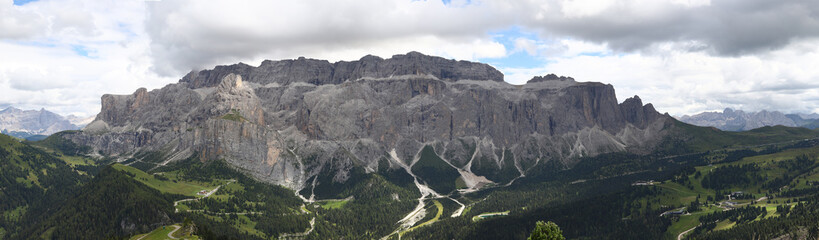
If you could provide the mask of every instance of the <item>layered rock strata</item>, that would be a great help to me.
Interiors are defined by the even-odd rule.
[[[424,146],[432,146],[436,154],[458,171],[471,187],[488,182],[503,183],[511,181],[510,176],[522,176],[534,166],[552,161],[563,167],[572,166],[578,157],[617,151],[647,151],[662,139],[668,116],[659,114],[650,104],[644,105],[637,96],[618,103],[612,85],[576,81],[571,78],[550,75],[535,78],[523,85],[504,83],[502,74],[487,64],[450,60],[412,52],[386,59],[368,55],[357,61],[330,63],[326,61],[301,58],[295,60],[265,61],[258,67],[240,64],[189,73],[178,82],[152,91],[140,89],[130,95],[103,95],[100,115],[81,132],[65,136],[71,140],[88,145],[107,155],[130,156],[141,151],[160,151],[171,162],[196,154],[204,160],[222,158],[235,167],[261,180],[297,189],[313,184],[309,179],[320,174],[330,174],[335,182],[345,182],[354,167],[372,171],[413,166]]]

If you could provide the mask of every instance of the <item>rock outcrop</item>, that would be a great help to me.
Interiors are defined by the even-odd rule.
[[[214,70],[194,71],[182,78],[180,82],[188,83],[191,88],[213,87],[218,85],[227,74],[234,73],[243,76],[246,81],[264,85],[272,84],[283,85],[300,82],[314,85],[339,84],[349,80],[368,78],[387,78],[393,76],[420,75],[428,75],[441,80],[453,81],[470,79],[475,80],[489,80],[499,82],[503,82],[503,74],[489,65],[464,61],[449,60],[438,57],[427,56],[417,52],[411,52],[405,55],[396,55],[389,59],[383,59],[379,57],[370,55],[364,57],[357,61],[329,63],[325,60],[321,60],[301,58],[295,60],[263,61],[259,67],[253,67],[243,63],[227,66],[217,66]]]
[[[553,161],[558,166],[571,167],[578,157],[616,151],[647,151],[662,139],[668,117],[659,113],[636,96],[618,104],[613,86],[599,83],[577,82],[571,78],[548,75],[518,86],[503,82],[503,74],[486,64],[449,60],[412,52],[386,59],[368,55],[357,61],[330,63],[326,61],[301,58],[295,60],[265,61],[258,67],[240,64],[189,73],[176,84],[150,91],[142,89],[125,96],[106,95],[102,97],[102,110],[95,120],[80,133],[65,135],[71,140],[110,155],[129,156],[141,151],[161,151],[169,162],[196,154],[204,160],[222,158],[235,167],[263,181],[300,189],[316,183],[314,176],[329,175],[334,182],[345,182],[354,167],[371,172],[381,169],[407,169],[418,161],[421,150],[427,145],[474,187],[486,182],[505,183],[521,176],[537,165]]]

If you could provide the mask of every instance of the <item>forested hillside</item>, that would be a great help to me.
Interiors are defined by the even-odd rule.
[[[670,156],[657,153],[649,155],[609,154],[583,159],[571,169],[538,175],[532,174],[508,187],[479,193],[467,194],[463,198],[472,200],[464,217],[443,219],[435,224],[423,227],[403,235],[401,239],[497,239],[512,236],[521,240],[528,235],[536,221],[547,220],[558,224],[567,238],[574,239],[676,239],[680,236],[696,239],[749,239],[755,236],[768,239],[791,234],[795,236],[813,236],[815,209],[819,192],[814,184],[819,184],[819,143],[816,139],[798,140],[786,140],[789,132],[801,137],[809,137],[812,131],[770,128],[749,132],[732,133],[718,137],[725,139],[764,135],[768,137],[739,141],[750,145],[731,144],[726,148],[715,148],[702,152],[681,151],[689,153]],[[692,142],[698,145],[707,141],[699,140]],[[707,135],[724,134],[718,131]],[[490,214],[505,211],[509,214]],[[692,145],[680,145],[687,148]]]
[[[811,236],[819,190],[819,143],[813,130],[770,127],[748,132],[724,132],[681,124],[676,130],[686,132],[661,144],[660,151],[647,154],[619,152],[581,158],[569,168],[551,162],[534,166],[508,184],[494,184],[477,191],[462,188],[463,182],[430,146],[419,152],[419,161],[410,169],[389,169],[389,162],[373,171],[355,164],[350,171],[348,184],[333,183],[298,191],[260,182],[233,168],[223,160],[203,160],[195,156],[163,166],[160,152],[139,152],[119,163],[108,159],[91,159],[86,148],[63,140],[58,135],[37,143],[20,142],[9,137],[2,138],[3,178],[8,185],[0,192],[14,201],[4,201],[3,238],[18,239],[38,238],[77,239],[126,238],[162,234],[184,225],[186,233],[206,239],[268,239],[272,238],[335,239],[375,238],[402,239],[524,239],[537,221],[555,221],[569,239],[675,239],[680,236],[695,239],[733,239],[754,236],[776,237],[784,235]],[[448,195],[421,193],[417,184],[428,184],[432,189],[453,192]],[[309,181],[333,181],[334,175],[328,171]],[[415,183],[410,173],[419,174],[424,181]]]
[[[47,239],[101,239],[125,237],[136,233],[149,231],[158,226],[166,225],[180,220],[173,213],[173,201],[184,197],[165,194],[133,179],[127,173],[109,166],[102,169],[96,177],[67,202],[54,214],[41,223],[34,225],[21,233],[27,238],[34,239],[41,237]]]
[[[0,238],[9,237],[21,237],[26,236],[19,234],[23,227],[43,221],[43,217],[52,214],[79,190],[81,186],[93,177],[95,169],[86,164],[86,160],[78,157],[74,158],[67,157],[57,152],[48,152],[44,149],[36,147],[6,135],[0,134]]]

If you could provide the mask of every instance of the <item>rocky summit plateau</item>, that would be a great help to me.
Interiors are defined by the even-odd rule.
[[[453,60],[411,52],[386,59],[369,55],[355,61],[332,62],[304,58],[276,61],[266,60],[256,67],[242,63],[189,73],[176,83],[150,91],[142,87],[129,95],[104,95],[101,99],[102,108],[96,119],[81,131],[67,133],[63,136],[78,144],[91,146],[95,153],[130,158],[152,152],[162,156],[159,166],[191,157],[204,161],[222,159],[235,168],[265,182],[281,185],[302,192],[305,198],[321,197],[312,190],[320,186],[346,182],[359,172],[406,172],[415,179],[417,185],[429,184],[434,192],[445,193],[453,191],[454,187],[444,184],[430,184],[434,180],[418,172],[419,156],[430,150],[445,163],[448,171],[457,173],[449,181],[459,178],[472,190],[491,184],[507,184],[536,166],[571,167],[579,157],[618,151],[649,152],[667,134],[671,118],[656,111],[651,104],[644,104],[637,95],[619,103],[610,84],[576,81],[572,78],[553,75],[537,76],[523,85],[504,83],[504,75],[488,64]]]

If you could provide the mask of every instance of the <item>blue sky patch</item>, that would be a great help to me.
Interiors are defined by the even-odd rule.
[[[507,56],[499,58],[482,58],[478,60],[500,68],[536,68],[543,67],[557,60],[557,58],[571,58],[581,56],[599,57],[612,56],[613,52],[593,48],[587,49],[570,49],[558,39],[543,39],[536,33],[522,28],[518,26],[515,26],[501,30],[488,33],[494,41],[502,44],[506,48]],[[521,38],[533,41],[535,48],[533,53],[528,52],[524,49],[516,49],[516,40]]]
[[[31,2],[34,2],[38,0],[13,0],[13,5],[21,6]]]
[[[530,55],[525,52],[517,52],[506,56],[507,57],[502,58],[479,59],[480,62],[484,62],[499,68],[532,68],[545,66],[544,65],[548,62],[543,59]]]
[[[539,41],[538,37],[535,33],[523,31],[518,25],[510,28],[495,32],[490,32],[489,34],[496,42],[503,44],[507,51],[508,55],[502,58],[490,58],[478,59],[482,62],[485,62],[500,68],[531,68],[544,66],[548,61],[537,54],[531,55],[525,51],[519,51],[515,52],[515,40],[519,38],[525,38],[537,41]]]
[[[453,0],[440,0],[446,5],[450,5],[452,1]],[[467,5],[471,4],[471,0],[466,0],[465,3],[466,1],[466,5]]]
[[[134,32],[131,29],[134,27],[130,25],[122,22],[118,22],[117,25],[117,29],[121,32],[125,34],[130,38],[134,38],[139,36]]]
[[[604,56],[608,56],[611,55],[603,52],[584,52],[579,54],[581,56],[590,56],[599,57]]]
[[[11,41],[14,43],[20,45],[26,46],[41,47],[48,48],[52,48],[57,46],[55,43],[47,41],[27,41],[20,40],[16,41]]]
[[[80,45],[71,45],[71,49],[78,55],[91,58],[95,58],[89,54],[93,54],[96,52],[95,51],[84,46]]]

